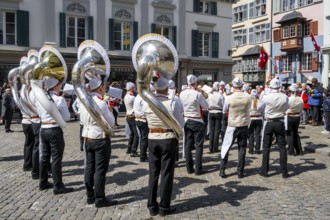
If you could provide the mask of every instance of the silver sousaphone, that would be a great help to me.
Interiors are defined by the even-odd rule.
[[[100,109],[86,88],[86,80],[85,78],[88,74],[90,77],[97,76],[101,76],[104,84],[106,84],[110,74],[110,61],[106,52],[104,48],[100,44],[95,41],[91,40],[86,40],[79,45],[78,52],[78,60],[75,64],[72,71],[72,83],[75,91],[79,99],[91,116],[104,131],[107,135],[112,136],[113,134],[113,130],[104,117]]]
[[[182,128],[174,117],[158,99],[149,91],[149,87],[151,79],[155,71],[159,72],[169,80],[173,78],[177,72],[178,66],[178,55],[176,50],[173,44],[166,38],[161,35],[155,34],[146,34],[138,39],[133,48],[132,53],[132,60],[134,67],[137,72],[137,88],[140,95],[149,105],[150,107],[160,119],[163,123],[170,127],[174,130],[178,137],[183,135]]]

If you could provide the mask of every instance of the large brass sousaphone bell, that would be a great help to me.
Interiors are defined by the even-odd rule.
[[[53,101],[50,100],[43,89],[43,81],[44,77],[52,77],[56,79],[65,83],[67,76],[67,69],[66,64],[60,52],[53,47],[48,45],[43,46],[39,52],[39,62],[34,68],[32,72],[31,79],[30,81],[32,90],[36,98],[39,102],[45,109],[62,128],[66,127],[66,123],[63,119],[61,114]]]
[[[86,40],[79,45],[78,52],[78,60],[75,64],[72,71],[72,83],[77,96],[86,109],[92,117],[97,123],[104,131],[107,135],[111,136],[113,133],[112,129],[103,115],[100,109],[87,90],[85,85],[86,83],[86,78],[101,77],[105,85],[110,73],[110,62],[107,53],[101,45],[95,41],[91,40]]]
[[[178,55],[176,50],[173,44],[166,38],[160,35],[156,34],[146,34],[138,39],[133,48],[132,55],[132,59],[134,67],[137,72],[137,88],[140,95],[149,105],[150,107],[161,120],[165,124],[170,127],[176,132],[177,136],[182,136],[182,128],[174,117],[165,107],[149,90],[150,82],[153,76],[154,72],[160,73],[169,80],[174,77],[178,68]]]

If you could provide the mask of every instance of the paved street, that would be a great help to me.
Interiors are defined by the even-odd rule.
[[[237,151],[234,147],[230,153],[227,173],[229,177],[223,180],[218,176],[219,154],[209,154],[206,141],[204,152],[203,168],[207,173],[201,176],[189,175],[186,171],[184,161],[180,160],[175,171],[175,175],[172,205],[177,208],[176,213],[165,218],[168,219],[312,219],[330,219],[330,173],[328,168],[330,164],[329,158],[322,150],[328,151],[330,144],[329,135],[319,134],[323,127],[302,126],[300,130],[303,144],[307,149],[316,149],[316,153],[307,152],[302,156],[288,156],[289,179],[282,179],[279,169],[279,154],[275,147],[271,153],[270,168],[270,178],[264,178],[258,175],[258,171],[261,164],[261,155],[253,155],[247,154],[246,163],[246,178],[238,179],[236,174],[237,158]],[[4,126],[0,126],[0,219],[6,219],[152,219],[146,206],[148,183],[148,163],[139,163],[139,158],[132,158],[126,154],[126,139],[123,126],[117,131],[112,139],[112,154],[106,184],[106,193],[110,198],[119,200],[119,204],[113,207],[96,209],[93,205],[87,205],[85,191],[83,183],[83,155],[79,149],[79,122],[70,122],[64,132],[66,144],[63,162],[63,180],[66,186],[75,187],[75,192],[68,194],[54,196],[52,190],[39,192],[38,187],[38,181],[31,179],[30,172],[23,172],[23,134],[21,125],[13,124],[11,128],[17,132],[8,134],[4,132]],[[124,125],[124,118],[120,117],[119,124]]]

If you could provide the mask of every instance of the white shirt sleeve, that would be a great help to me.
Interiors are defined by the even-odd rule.
[[[80,113],[79,112],[78,104],[79,100],[79,98],[76,98],[76,99],[72,105],[73,110],[75,113],[76,114]]]
[[[208,109],[208,104],[206,100],[202,94],[203,93],[198,93],[197,98],[198,103],[202,106],[203,109]]]
[[[223,113],[227,113],[229,110],[229,105],[227,99],[228,98],[224,98],[223,111]]]
[[[111,127],[114,126],[115,123],[115,119],[112,112],[110,111],[106,102],[101,102],[103,103],[99,106],[103,115],[105,119]]]
[[[68,109],[67,104],[64,98],[63,97],[59,97],[59,99],[58,108],[62,116],[64,121],[69,121],[70,119],[70,113]]]
[[[260,101],[258,107],[257,105],[257,110],[260,112],[264,112],[266,105],[266,97],[262,97],[264,98],[260,100],[262,101]]]
[[[182,112],[181,108],[180,110],[180,106],[174,99],[171,104],[172,112],[173,115],[180,125],[182,129],[183,128],[185,123],[184,118]]]

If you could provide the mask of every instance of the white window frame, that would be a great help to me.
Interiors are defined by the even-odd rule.
[[[292,56],[290,55],[286,55],[282,56],[282,62],[284,62],[283,71],[284,72],[291,72],[292,70]]]
[[[210,57],[211,43],[212,43],[211,40],[211,32],[199,32],[198,35],[198,56],[201,57]],[[209,45],[205,45],[205,34],[208,34],[208,40],[207,38],[208,44]],[[200,38],[200,33],[202,37],[202,39],[200,39]],[[205,56],[206,51],[206,49],[208,53]],[[201,41],[201,45],[200,43]],[[200,47],[201,46],[203,47]]]
[[[242,22],[243,21],[248,19],[248,4],[245,4],[234,8],[234,14],[233,19],[234,17],[234,23]],[[244,18],[244,11],[246,16]]]
[[[200,8],[200,13],[207,14],[211,14],[211,6],[210,2],[206,2],[200,1],[199,10]]]
[[[69,47],[79,47],[78,34],[78,19],[84,19],[85,21],[85,40],[87,39],[88,23],[87,18],[85,17],[76,16],[68,15],[70,16],[66,16],[66,46]],[[72,38],[73,36],[69,36],[69,31],[68,31],[71,26],[69,26],[69,20],[70,18],[74,18],[74,42],[74,46],[68,45],[68,37],[70,37]]]
[[[168,26],[156,25],[156,30],[155,30],[157,34],[159,34],[169,39],[171,39],[172,35],[171,26]],[[164,35],[164,29],[167,28],[168,30],[168,36]],[[158,31],[157,33],[157,28],[160,28],[160,34]]]
[[[289,26],[284,26],[283,29],[283,33],[282,36],[283,34],[282,38],[285,39],[289,38]]]
[[[3,34],[2,39],[3,43],[1,44],[0,45],[16,45],[17,39],[17,14],[13,11],[0,11],[0,16],[2,16],[2,23],[0,23],[1,27],[0,27],[3,31],[2,36]],[[6,25],[8,22],[6,20],[6,13],[13,13],[15,17],[14,26],[14,44],[7,44],[7,35]],[[11,33],[10,35],[12,35]]]
[[[254,13],[255,11],[255,17],[262,16],[266,14],[266,0],[256,0],[255,3],[255,8]]]
[[[122,51],[129,51],[131,50],[133,45],[132,44],[133,32],[132,28],[133,28],[132,22],[124,21],[115,21],[115,25],[116,27],[116,23],[120,23],[121,27],[120,34],[121,32],[120,37],[121,35],[120,43],[121,45],[119,50]],[[125,34],[124,33],[124,25],[125,25],[128,24],[129,26],[129,47],[128,49],[124,49]],[[118,48],[115,48],[115,50],[118,50]],[[115,38],[115,42],[116,44],[116,40]]]
[[[296,25],[295,24],[291,24],[290,27],[290,35],[289,33],[290,38],[295,37],[296,37]]]
[[[312,53],[304,53],[302,57],[301,70],[304,71],[311,71],[312,69]]]
[[[239,29],[241,30],[237,30],[233,32],[233,36],[234,44],[239,38],[238,45],[233,45],[236,46],[242,46],[247,45],[247,29]]]
[[[303,31],[304,37],[309,37],[310,35],[310,22],[306,22],[304,25],[304,27]]]

